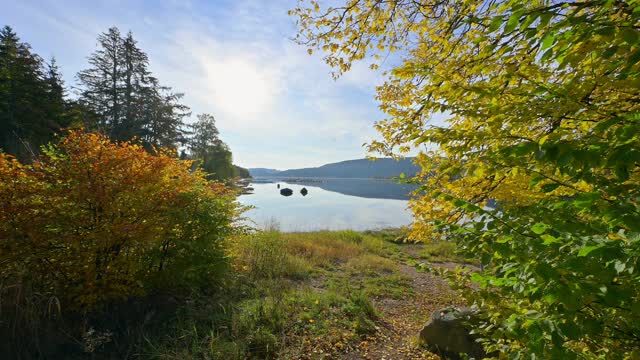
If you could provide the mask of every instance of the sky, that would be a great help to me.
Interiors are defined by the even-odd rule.
[[[337,80],[332,80],[330,67],[323,62],[321,53],[309,55],[305,48],[294,43],[291,39],[295,34],[295,19],[288,16],[286,11],[296,5],[297,0],[82,0],[59,1],[49,0],[0,0],[0,26],[10,25],[22,40],[31,44],[33,51],[46,59],[54,55],[63,73],[67,86],[75,86],[75,73],[87,67],[87,58],[96,48],[96,37],[113,25],[123,32],[132,31],[139,45],[150,57],[150,69],[163,84],[186,94],[182,102],[191,107],[193,114],[208,113],[214,115],[223,140],[230,146],[236,164],[245,167],[263,167],[281,169],[317,166],[333,162],[364,157],[368,154],[362,144],[379,137],[373,127],[375,122],[384,118],[374,98],[375,86],[383,83],[382,73],[370,70],[367,63],[359,63],[348,73]]]

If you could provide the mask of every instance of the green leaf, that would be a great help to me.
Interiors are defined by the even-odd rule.
[[[617,117],[612,117],[608,119],[603,121],[598,122],[598,123],[595,128],[598,131],[604,131],[608,129],[614,125],[624,121],[624,119]]]
[[[603,59],[608,59],[614,55],[617,51],[618,50],[618,46],[611,46],[613,47],[609,47],[607,50],[606,49],[602,55]]]
[[[536,223],[536,224],[532,226],[531,230],[536,234],[543,234],[549,227],[549,225],[542,223]]]
[[[631,66],[640,61],[640,49],[639,49],[629,56],[627,62],[627,66]]]
[[[520,29],[521,31],[526,29],[538,18],[539,14],[540,13],[534,13],[527,16],[522,24],[521,23]]]
[[[540,237],[544,240],[543,243],[545,245],[549,245],[555,243],[560,242],[560,239],[557,238],[548,234],[542,234]]]
[[[540,22],[538,26],[539,29],[541,29],[545,27],[549,24],[552,17],[552,14],[549,12],[544,12],[540,17]]]
[[[588,193],[583,193],[578,196],[574,199],[573,204],[576,208],[581,209],[583,209],[588,208],[592,206],[601,199],[601,197],[600,193],[596,192],[592,192]]]
[[[544,143],[548,140],[549,136],[549,134],[542,136],[539,140],[539,142],[538,142],[540,146],[544,145]]]
[[[553,49],[549,49],[542,55],[541,60],[543,62],[548,60],[552,57],[553,53]]]
[[[625,181],[629,179],[629,170],[627,166],[623,164],[619,164],[614,167],[614,171],[620,182],[621,181]]]
[[[557,183],[553,182],[555,183],[551,183],[543,185],[541,188],[543,191],[544,192],[551,192],[557,189],[560,185],[561,184]]]
[[[503,24],[504,20],[499,16],[497,16],[492,19],[489,26],[489,32],[493,32],[497,30]]]
[[[638,41],[638,32],[635,30],[631,28],[627,28],[622,31],[622,33],[623,39],[630,45],[635,45]]]
[[[554,44],[555,40],[555,36],[554,36],[551,34],[546,34],[542,39],[540,50],[541,51],[545,50],[545,49],[549,48]]]
[[[508,20],[506,25],[504,29],[504,33],[508,33],[512,32],[516,28],[520,21],[519,20],[522,12],[521,11],[517,11],[512,14]]]
[[[614,264],[614,267],[616,271],[618,274],[623,272],[625,270],[626,266],[627,265],[619,260],[616,260]]]
[[[611,36],[615,34],[615,28],[611,26],[607,26],[603,27],[599,27],[596,31],[596,35],[597,34],[605,36]]]
[[[591,253],[592,252],[603,247],[605,245],[600,244],[599,245],[585,246],[582,248],[580,250],[578,254],[579,257],[584,257]]]

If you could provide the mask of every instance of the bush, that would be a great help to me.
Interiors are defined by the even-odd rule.
[[[191,172],[191,163],[179,160],[165,150],[151,155],[140,146],[127,142],[114,144],[102,135],[72,131],[56,145],[49,146],[40,160],[29,166],[21,164],[10,155],[0,154],[0,276],[3,283],[17,285],[29,283],[39,295],[57,300],[63,311],[87,312],[107,304],[142,295],[155,287],[195,283],[202,285],[215,276],[223,262],[220,242],[230,231],[236,211],[233,194],[223,186],[206,180],[200,171]]]

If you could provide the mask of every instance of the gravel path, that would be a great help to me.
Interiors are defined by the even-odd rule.
[[[419,347],[417,342],[419,332],[435,310],[454,304],[462,304],[463,300],[449,286],[446,280],[432,274],[417,271],[415,267],[405,264],[400,264],[400,272],[411,279],[411,290],[401,299],[382,297],[376,298],[374,303],[381,314],[378,331],[376,335],[360,343],[353,353],[344,354],[344,359],[441,359],[438,355],[434,354]],[[408,257],[413,258],[416,248],[405,245],[403,251]],[[442,264],[446,267],[452,267],[457,264]]]

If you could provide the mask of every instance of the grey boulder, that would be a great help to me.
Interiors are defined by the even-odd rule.
[[[466,354],[470,357],[477,359],[482,359],[486,355],[481,345],[475,341],[476,337],[470,333],[470,329],[469,323],[477,319],[478,311],[467,308],[449,307],[433,312],[431,318],[420,332],[420,341],[424,344],[431,350],[448,358],[453,359],[461,359],[460,354]]]

